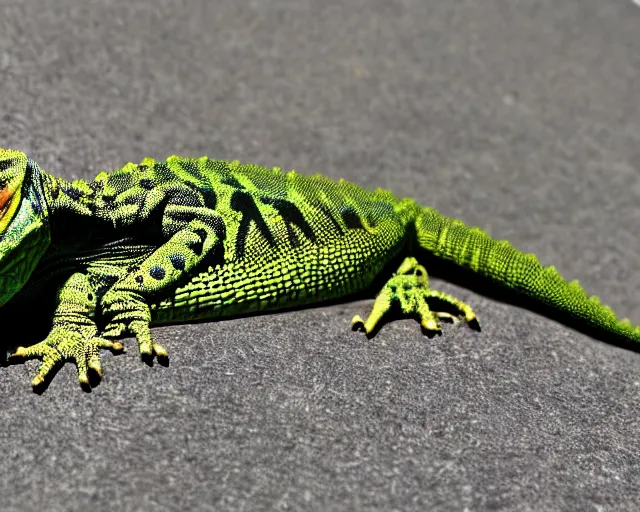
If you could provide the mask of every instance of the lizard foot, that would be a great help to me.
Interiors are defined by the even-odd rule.
[[[112,317],[111,321],[106,325],[103,335],[108,338],[115,338],[127,335],[133,335],[137,340],[140,354],[143,359],[150,363],[156,357],[160,363],[166,364],[168,360],[168,352],[163,346],[153,341],[150,326],[151,315],[149,307],[140,295],[133,292],[126,292],[120,291],[112,297],[108,294],[104,295],[103,310],[103,315]]]
[[[370,314],[365,321],[358,315],[354,316],[351,323],[353,329],[359,329],[370,335],[378,326],[382,318],[391,308],[392,304],[397,302],[405,315],[416,315],[425,330],[431,332],[440,332],[439,319],[445,319],[456,322],[460,317],[445,311],[431,311],[428,304],[428,300],[435,300],[450,306],[464,317],[466,322],[478,328],[479,326],[476,316],[470,306],[446,293],[430,289],[426,270],[414,257],[408,257],[402,263],[395,274],[385,285],[379,293],[376,298]]]
[[[10,359],[18,358],[27,359],[40,358],[42,362],[32,382],[34,388],[41,386],[46,380],[53,377],[54,370],[66,361],[73,361],[77,368],[79,382],[84,387],[91,387],[89,376],[89,370],[93,371],[99,378],[103,375],[99,355],[100,349],[109,349],[116,352],[125,350],[121,342],[114,342],[98,337],[85,337],[80,333],[73,330],[73,325],[69,326],[61,326],[54,328],[45,340],[29,347],[18,347],[14,353],[10,355]]]
[[[44,341],[28,347],[18,347],[14,353],[9,356],[10,359],[29,359],[38,358],[42,361],[32,383],[33,387],[38,389],[55,375],[55,369],[67,361],[75,362],[79,381],[84,388],[91,388],[89,369],[100,379],[102,371],[99,355],[100,349],[109,349],[115,352],[123,351],[125,347],[119,342],[110,341],[98,336],[98,330],[93,319],[97,303],[96,295],[86,275],[79,273],[72,274],[58,292],[58,305],[54,314],[52,329]]]

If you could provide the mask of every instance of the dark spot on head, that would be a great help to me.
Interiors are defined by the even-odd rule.
[[[138,164],[138,170],[142,172],[144,172],[148,170],[149,168],[148,166],[144,164],[140,164],[139,166]]]
[[[143,277],[139,275],[135,277],[135,280],[138,284],[142,284],[143,282]]]
[[[171,254],[169,255],[169,259],[174,269],[179,270],[184,270],[186,263],[185,257],[182,254],[178,253],[174,253],[176,254]]]
[[[4,171],[9,169],[15,165],[16,163],[16,159],[7,159],[0,161],[0,171]]]
[[[94,297],[92,293],[88,293],[88,296],[87,297],[89,301],[93,301]]]
[[[144,178],[139,181],[139,186],[145,190],[149,190],[153,189],[155,185],[152,179],[146,178]]]
[[[149,275],[153,278],[157,280],[163,280],[166,274],[165,269],[160,266],[156,265],[149,270]]]

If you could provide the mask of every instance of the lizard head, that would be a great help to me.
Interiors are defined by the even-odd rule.
[[[44,193],[43,174],[40,167],[20,151],[0,149],[0,307],[8,302],[25,284],[50,243],[50,233],[48,219],[48,211]]]

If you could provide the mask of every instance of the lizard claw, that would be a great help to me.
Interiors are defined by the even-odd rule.
[[[140,320],[135,320],[130,323],[128,329],[138,340],[139,350],[140,353],[143,358],[152,360],[156,356],[159,362],[167,362],[169,356],[167,350],[161,345],[153,341],[150,327],[148,322]]]
[[[29,347],[20,346],[8,357],[12,359],[17,358],[28,359],[41,358],[41,363],[31,385],[35,388],[39,387],[52,377],[56,369],[66,361],[71,361],[76,364],[78,375],[78,380],[83,387],[91,386],[89,375],[89,370],[93,371],[99,379],[103,376],[99,354],[100,349],[108,349],[118,353],[124,348],[120,342],[114,342],[98,337],[85,338],[79,333],[61,326],[52,331],[46,340]]]

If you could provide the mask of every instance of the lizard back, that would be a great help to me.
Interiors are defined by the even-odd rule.
[[[381,189],[369,191],[344,180],[334,181],[321,175],[305,176],[290,172],[232,161],[170,157],[165,162],[146,159],[139,165],[131,164],[110,173],[102,173],[90,184],[92,216],[113,227],[119,238],[128,233],[145,235],[137,238],[158,239],[158,244],[186,226],[202,223],[214,231],[216,238],[198,271],[182,280],[177,287],[163,293],[151,305],[155,323],[209,318],[310,303],[357,292],[367,287],[383,267],[403,246],[406,225],[414,219],[419,207],[410,200],[399,200],[389,192]],[[173,260],[180,264],[181,254],[176,254]],[[72,192],[75,201],[80,200],[79,194]],[[156,269],[161,275],[168,269]],[[131,265],[131,261],[124,261],[121,265]]]

